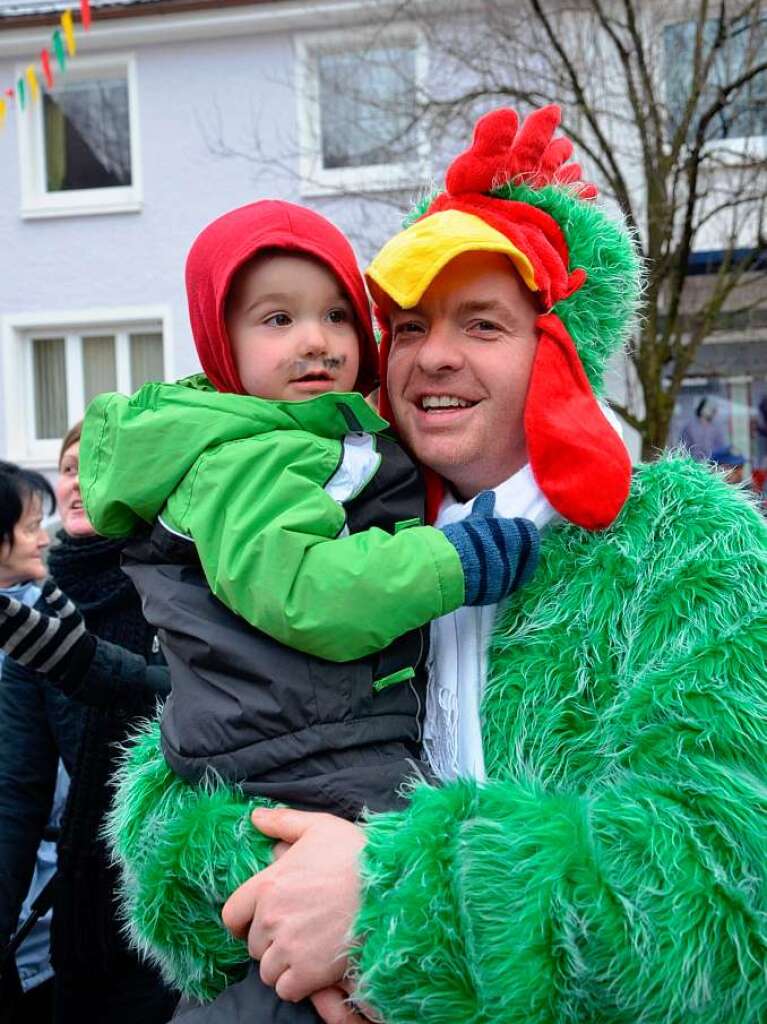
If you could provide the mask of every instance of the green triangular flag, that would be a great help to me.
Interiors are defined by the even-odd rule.
[[[53,47],[59,67],[62,72],[66,71],[66,55],[63,38],[59,29],[55,29],[52,35],[52,41]]]
[[[16,93],[20,109],[24,112],[26,101],[26,89],[23,77],[18,79]]]

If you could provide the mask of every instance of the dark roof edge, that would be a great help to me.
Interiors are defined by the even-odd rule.
[[[91,12],[94,25],[102,21],[137,17],[160,16],[180,13],[251,6],[262,6],[286,0],[153,0],[138,3],[92,7]],[[14,29],[59,24],[61,10],[31,14],[17,15],[0,13],[0,30]],[[74,1],[70,7],[75,7]]]

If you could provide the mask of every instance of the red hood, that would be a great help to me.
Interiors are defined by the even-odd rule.
[[[192,333],[203,370],[216,389],[223,392],[245,394],[234,362],[225,325],[225,302],[232,278],[241,265],[265,248],[277,248],[313,256],[333,271],[352,303],[357,318],[360,340],[360,367],[356,388],[366,394],[373,389],[378,376],[378,355],[364,283],[350,244],[339,230],[322,216],[308,209],[280,200],[263,200],[231,211],[209,224],[193,243],[186,264],[186,284]]]

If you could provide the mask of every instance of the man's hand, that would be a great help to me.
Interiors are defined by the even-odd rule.
[[[338,983],[346,973],[349,935],[359,904],[358,856],[365,842],[363,831],[355,825],[328,814],[282,809],[259,808],[252,813],[253,824],[264,834],[290,844],[270,866],[252,877],[235,891],[224,906],[221,916],[225,925],[236,937],[247,938],[250,956],[260,962],[260,973],[264,982],[273,987],[280,999],[295,1002]]]

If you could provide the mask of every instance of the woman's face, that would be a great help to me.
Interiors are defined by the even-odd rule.
[[[5,543],[0,545],[0,586],[7,587],[28,581],[44,579],[47,574],[42,555],[49,542],[49,537],[42,525],[42,503],[39,495],[33,495],[25,501],[21,517],[14,527],[13,544]]]
[[[79,440],[65,450],[59,468],[59,478],[56,485],[56,493],[62,525],[67,534],[74,537],[96,535],[83,506],[79,483]]]

